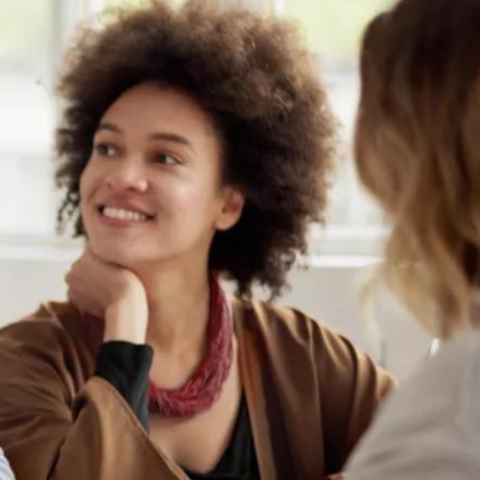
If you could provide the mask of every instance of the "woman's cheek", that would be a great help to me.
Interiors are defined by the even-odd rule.
[[[162,190],[159,200],[160,205],[164,208],[167,208],[172,212],[184,215],[188,215],[196,211],[203,201],[202,198],[201,192],[197,189],[192,188],[187,185],[178,184],[174,185],[170,184],[168,189]]]

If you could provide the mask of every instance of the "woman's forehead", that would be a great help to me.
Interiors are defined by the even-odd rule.
[[[137,85],[126,91],[114,102],[110,106],[102,117],[99,126],[106,125],[112,125],[117,129],[123,132],[142,131],[144,135],[152,137],[157,134],[167,132],[186,137],[193,143],[218,141],[212,116],[202,107],[200,103],[191,96],[178,89],[168,86],[160,86],[151,82]]]

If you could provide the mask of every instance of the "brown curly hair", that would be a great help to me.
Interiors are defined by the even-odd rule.
[[[245,9],[221,7],[217,2],[192,0],[177,10],[163,1],[155,1],[146,6],[134,9],[118,9],[103,16],[103,26],[84,26],[77,42],[67,54],[58,92],[67,102],[62,124],[57,131],[57,150],[59,161],[56,174],[57,185],[67,191],[57,216],[60,229],[73,217],[77,218],[76,235],[85,234],[79,213],[79,181],[91,153],[93,135],[104,112],[128,88],[145,81],[157,81],[188,92],[208,110],[222,135],[224,182],[241,188],[247,198],[241,220],[229,231],[215,233],[210,253],[210,268],[236,281],[239,295],[250,296],[253,281],[269,288],[274,298],[286,284],[286,275],[299,254],[306,254],[308,225],[313,221],[323,221],[335,140],[335,128],[315,62],[299,41],[296,29],[284,21],[259,15]]]

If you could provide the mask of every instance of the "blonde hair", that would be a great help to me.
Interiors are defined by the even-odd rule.
[[[361,181],[383,207],[392,223],[392,230],[385,249],[385,260],[380,268],[380,274],[430,333],[441,338],[448,337],[469,325],[469,310],[479,271],[480,228],[480,0],[463,0],[459,3],[448,0],[403,0],[396,7],[372,20],[363,39],[361,62],[362,85],[355,140],[356,165]]]

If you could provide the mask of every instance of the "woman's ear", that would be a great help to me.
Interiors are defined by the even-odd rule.
[[[241,217],[245,202],[245,195],[237,188],[230,186],[225,186],[223,189],[223,198],[222,207],[218,215],[217,220],[215,225],[217,230],[227,230],[234,226],[238,222]]]

